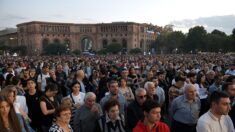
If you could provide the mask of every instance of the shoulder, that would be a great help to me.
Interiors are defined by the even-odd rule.
[[[56,124],[54,124],[50,127],[49,132],[63,132],[63,130]]]
[[[159,122],[158,125],[159,129],[163,131],[163,130],[169,132],[170,132],[170,129],[168,125],[162,122]]]
[[[146,131],[144,126],[142,122],[140,120],[135,127],[134,126],[133,132],[145,132]]]

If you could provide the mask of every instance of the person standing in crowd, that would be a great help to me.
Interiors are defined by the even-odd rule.
[[[27,128],[24,127],[23,122],[21,122],[23,118],[18,115],[18,117],[13,107],[13,104],[8,101],[7,97],[1,96],[0,97],[0,126],[1,132],[28,132]],[[21,117],[21,121],[20,119]]]
[[[152,100],[146,100],[143,105],[144,117],[144,119],[139,121],[133,130],[133,132],[170,132],[170,128],[164,123],[160,121],[161,117],[161,108],[159,104],[156,101]]]
[[[147,95],[147,99],[150,99],[158,102],[159,100],[158,96],[156,94],[156,88],[153,82],[148,81],[148,83],[147,81],[144,85],[145,90],[146,88]]]
[[[119,100],[112,99],[110,100],[109,100],[104,104],[104,108],[105,112],[98,120],[98,122],[95,129],[94,128],[94,132],[127,132],[126,124],[124,115],[120,113],[120,105],[118,101]]]
[[[127,80],[123,78],[121,78],[120,81],[120,85],[119,90],[124,97],[126,98],[127,104],[128,104],[132,101],[134,100],[134,95],[130,87],[127,86]]]
[[[28,114],[30,119],[31,119],[31,123],[30,124],[32,128],[36,131],[36,130],[38,131],[42,131],[41,124],[42,116],[41,118],[42,113],[41,112],[39,100],[40,98],[43,94],[42,92],[37,90],[36,87],[36,83],[34,79],[30,79],[28,80],[27,81],[27,88],[28,90],[25,95],[26,101],[26,103],[28,107],[28,112],[29,110]]]
[[[216,75],[214,79],[214,83],[213,84],[209,86],[209,90],[208,90],[211,95],[214,91],[222,91],[222,87],[223,77],[222,75]]]
[[[128,128],[131,132],[133,129],[136,125],[138,121],[144,119],[143,104],[146,100],[146,90],[142,88],[138,88],[137,90],[136,88],[135,95],[135,100],[130,103],[127,107],[127,122]]]
[[[80,83],[78,81],[74,81],[71,86],[72,88],[72,93],[67,96],[67,97],[71,98],[72,101],[75,107],[79,108],[80,106],[84,104],[84,100],[85,94],[86,93],[80,92]]]
[[[164,88],[162,88],[158,85],[159,83],[158,78],[154,77],[153,76],[152,81],[154,84],[156,88],[156,94],[158,97],[158,102],[161,107],[163,107],[165,102],[165,93],[163,89]]]
[[[46,78],[49,78],[50,77],[49,72],[49,66],[47,65],[43,65],[42,69],[42,73],[39,74],[37,78],[38,88],[40,91],[44,92],[45,90],[45,88],[47,84]]]
[[[62,90],[61,91],[61,95],[62,93],[63,97],[67,96],[67,92],[65,86],[64,87],[65,83],[65,82],[67,78],[66,74],[63,70],[63,66],[60,64],[59,63],[56,67],[56,73],[55,71],[57,86],[58,84],[58,89]]]
[[[80,84],[80,91],[84,93],[86,93],[87,90],[85,85],[83,81],[83,80],[85,77],[84,71],[82,70],[78,70],[75,75],[74,81],[78,81]]]
[[[95,103],[96,99],[96,95],[92,92],[87,92],[89,93],[86,93],[84,101],[86,102],[78,109],[77,110],[74,117],[73,122],[73,127],[75,132],[93,132],[94,129],[96,124],[96,120],[102,115],[102,110],[99,104]]]
[[[55,110],[55,115],[54,113],[56,120],[56,122],[50,127],[49,132],[73,132],[73,130],[69,123],[70,121],[71,115],[71,111],[70,107],[65,105],[65,106],[62,105],[60,106]]]
[[[194,85],[192,84],[187,84],[185,87],[184,91],[184,95],[182,95],[174,99],[172,103],[172,108],[171,106],[172,113],[171,113],[173,118],[171,131],[174,132],[196,132],[196,124],[199,117],[199,114],[201,106],[200,100],[196,95],[196,89]]]
[[[230,107],[230,100],[228,95],[227,94],[227,93],[216,91],[212,93],[210,97],[210,110],[206,113],[202,115],[199,119],[197,123],[197,128],[196,126],[197,132],[235,132],[234,127],[231,119],[228,115],[229,112],[231,108]]]
[[[210,86],[211,85],[215,82],[214,81],[216,75],[214,71],[213,70],[209,70],[208,72],[207,70],[206,77],[206,85]]]
[[[20,79],[22,86],[25,91],[27,90],[27,80],[30,79],[29,69],[24,69],[23,72],[23,77],[21,78]]]
[[[42,126],[43,132],[48,132],[48,131],[52,124],[53,118],[53,114],[55,113],[55,109],[57,108],[59,104],[55,97],[58,91],[57,86],[54,84],[48,84],[45,88],[45,94],[41,96],[40,100],[39,103],[40,101],[40,106],[42,113]]]
[[[108,84],[109,90],[109,91],[106,96],[101,99],[100,104],[102,108],[103,109],[104,109],[104,105],[108,100],[113,99],[117,99],[119,101],[120,105],[120,111],[123,115],[125,113],[126,101],[125,97],[119,92],[118,86],[118,82],[116,80],[112,79],[111,79]]]
[[[186,79],[186,77],[181,75],[177,75],[175,78],[175,84],[174,84],[170,87],[168,92],[169,98],[169,107],[168,107],[170,111],[171,107],[172,101],[177,97],[183,94],[183,89]]]
[[[235,125],[235,84],[231,82],[227,82],[222,85],[222,90],[226,93],[227,93],[230,99],[230,105],[231,111],[230,109],[229,115],[231,118],[233,122],[233,125]]]
[[[62,104],[60,105],[67,106],[71,109],[71,116],[70,123],[69,123],[74,130],[73,120],[77,109],[72,102],[71,98],[67,97],[63,97],[65,98],[62,98],[61,103]]]

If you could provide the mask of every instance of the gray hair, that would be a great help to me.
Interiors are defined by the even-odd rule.
[[[135,91],[135,95],[137,95],[142,92],[144,92],[146,95],[146,90],[143,88],[137,88]]]
[[[96,98],[96,95],[92,92],[87,92],[84,98],[84,102],[85,101],[89,98],[94,97]]]
[[[65,97],[61,99],[61,104],[65,101],[70,100],[72,102],[71,98],[69,97]]]
[[[186,84],[184,88],[184,93],[186,93],[187,92],[189,88],[194,87],[196,89],[195,85],[191,84]]]
[[[153,84],[151,85],[154,85],[154,83],[150,81],[149,81],[144,84],[144,88],[147,90],[149,86],[149,85]]]

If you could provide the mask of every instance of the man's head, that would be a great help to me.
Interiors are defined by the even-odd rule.
[[[139,104],[140,105],[142,106],[143,104],[146,100],[146,90],[143,88],[138,88],[135,90],[135,94],[136,100]]]
[[[85,75],[84,71],[82,70],[78,70],[75,75],[76,78],[82,80],[84,79]]]
[[[118,91],[119,93],[118,89],[119,85],[118,87],[118,81],[113,79],[114,80],[110,80],[108,84],[109,91],[112,96],[118,95]]]
[[[196,78],[196,73],[192,72],[189,72],[187,75],[187,77],[190,81],[190,83],[195,84],[196,82],[197,76]]]
[[[212,111],[216,113],[214,114],[221,115],[227,115],[231,108],[230,107],[230,102],[229,95],[227,93],[223,92],[216,91],[212,93],[210,97],[210,103]]]
[[[196,93],[197,95],[196,88],[193,84],[188,84],[185,86],[184,93],[185,97],[189,100],[195,100],[196,98]]]
[[[186,79],[186,77],[181,75],[179,75],[175,77],[176,86],[180,88],[182,88],[184,86]]]
[[[84,101],[86,106],[91,109],[92,107],[95,103],[96,99],[96,95],[92,92],[88,92],[88,94],[87,92],[84,98]]]
[[[161,113],[161,108],[159,104],[156,102],[152,100],[146,100],[143,105],[143,108],[145,119],[146,120],[150,123],[152,124],[157,122],[160,121],[161,116],[160,111]]]
[[[227,82],[222,85],[222,90],[226,92],[230,97],[235,97],[235,84],[231,82]]]
[[[155,94],[156,90],[155,84],[152,82],[146,82],[144,86],[145,90],[146,88],[147,94],[147,95],[151,96]]]

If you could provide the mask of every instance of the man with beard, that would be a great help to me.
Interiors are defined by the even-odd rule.
[[[199,118],[196,129],[197,129],[198,132],[235,132],[234,127],[231,119],[228,115],[229,110],[230,112],[230,101],[229,97],[226,93],[217,91],[216,91],[212,93],[210,97],[210,103],[211,107],[210,110]]]
[[[119,92],[119,88],[117,80],[110,80],[108,84],[108,86],[109,92],[101,99],[100,103],[102,108],[104,108],[104,104],[109,100],[111,99],[115,99],[119,101],[120,105],[120,113],[124,114],[125,110],[124,112],[126,105],[126,100],[124,96],[120,93]]]

